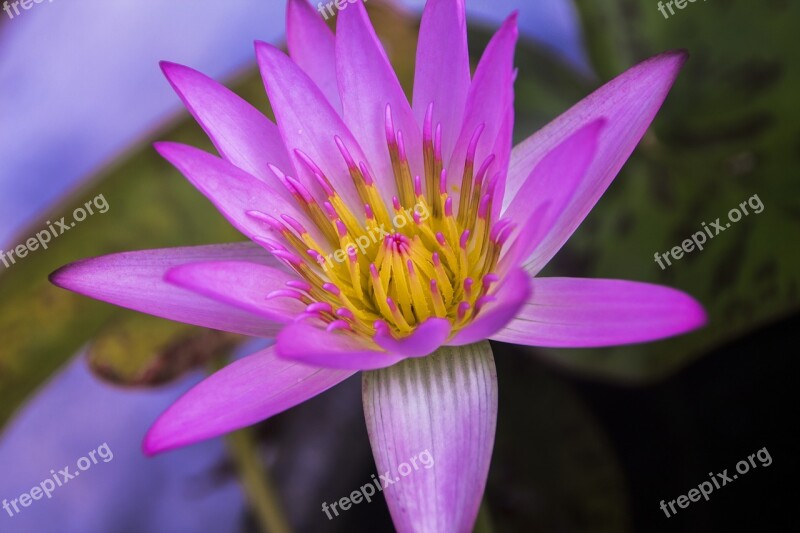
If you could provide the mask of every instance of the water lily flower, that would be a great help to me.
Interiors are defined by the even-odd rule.
[[[649,341],[687,332],[705,323],[705,313],[693,298],[670,288],[629,281],[535,277],[580,224],[627,160],[662,104],[687,55],[669,51],[628,70],[512,150],[515,16],[508,18],[490,41],[473,75],[470,71],[463,0],[429,0],[422,16],[412,102],[407,99],[360,1],[339,13],[335,35],[304,0],[290,0],[287,15],[289,56],[267,43],[256,42],[256,53],[276,124],[215,81],[185,66],[163,63],[167,78],[214,144],[221,158],[175,142],[157,143],[156,150],[183,173],[251,243],[120,253],[70,264],[51,275],[55,284],[88,296],[169,319],[253,336],[278,338],[275,345],[227,366],[184,395],[157,420],[143,441],[146,454],[165,451],[253,424],[291,407],[363,370],[363,404],[378,471],[395,476],[400,465],[428,449],[436,466],[386,486],[384,493],[398,531],[469,531],[475,521],[490,465],[497,415],[497,381],[489,339],[532,346],[592,347]]]

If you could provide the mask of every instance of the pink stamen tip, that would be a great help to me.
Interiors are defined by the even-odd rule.
[[[411,259],[408,259],[406,265],[407,265],[407,269],[410,275],[413,276],[415,275],[415,272],[413,263]]]
[[[371,186],[375,183],[365,163],[361,162],[358,167],[360,170],[365,182],[366,186]]]
[[[424,121],[423,136],[423,140],[425,144],[430,144],[433,140],[433,109],[434,105],[432,101],[427,107],[425,116]]]
[[[376,331],[376,335],[381,336],[390,336],[390,329],[387,323],[381,320],[378,320],[374,322],[373,326]]]
[[[477,149],[478,143],[483,132],[485,128],[485,123],[481,123],[476,129],[472,137],[467,151],[467,155],[466,159],[468,163],[474,163],[475,156]]]
[[[512,222],[507,219],[501,219],[496,222],[492,228],[490,232],[490,240],[495,241],[503,229],[505,229]]]
[[[472,288],[474,283],[473,279],[468,277],[464,279],[463,283],[465,294],[469,297],[471,294]]]
[[[292,227],[295,231],[301,235],[307,233],[306,229],[296,220],[290,216],[282,213],[281,217],[284,221]]]
[[[463,301],[459,304],[458,309],[458,319],[463,320],[471,306],[470,306],[469,302]]]
[[[480,312],[483,307],[489,303],[496,300],[496,297],[490,295],[486,295],[481,297],[476,301],[475,308],[476,313]]]
[[[318,167],[310,157],[300,149],[295,149],[294,152],[295,154],[301,161],[312,173],[316,173],[323,174],[322,170]]]
[[[305,312],[296,316],[296,318],[292,321],[295,323],[300,323],[306,321],[310,319],[316,319],[320,318],[319,314],[317,313],[311,313]]]
[[[435,279],[431,279],[430,282],[430,288],[433,294],[438,294],[438,285],[436,280]]]
[[[343,320],[337,320],[332,322],[327,326],[326,331],[330,333],[339,330],[352,330],[351,326],[347,322]]]
[[[375,216],[370,204],[366,203],[368,204],[365,204],[365,208],[366,218],[370,220],[374,220]]]
[[[343,223],[341,219],[337,219],[335,223],[338,233],[340,238],[346,236],[348,232],[346,227],[344,223]]]
[[[401,130],[398,130],[397,135],[397,140],[399,156],[400,161],[403,163],[407,162],[407,155],[405,146],[404,141],[404,137]]]
[[[338,219],[338,215],[335,209],[330,202],[327,201],[323,203],[323,209],[324,207],[326,213],[331,220],[332,221],[336,221],[334,220]]]
[[[415,211],[414,210],[412,217],[416,225],[420,225],[422,221],[421,216],[420,214]]]
[[[446,240],[444,234],[441,232],[437,232],[435,236],[436,236],[437,242],[442,246],[446,245]]]
[[[436,252],[432,254],[432,261],[434,265],[434,266],[438,268],[441,264],[440,258],[438,252],[437,254]]]
[[[482,197],[479,205],[478,212],[478,218],[485,219],[487,215],[489,203],[492,195],[487,194]]]
[[[496,282],[500,279],[498,275],[493,273],[488,273],[490,274],[485,275],[483,279],[482,284],[485,289],[488,289],[492,284]]]
[[[355,316],[352,311],[346,308],[340,308],[336,310],[335,314],[340,317],[349,319],[353,319],[356,317]]]
[[[319,263],[321,265],[323,264],[325,260],[323,256],[318,252],[317,251],[312,249],[310,249],[306,250],[306,252],[309,256],[313,258],[315,262]]]
[[[287,176],[286,179],[298,196],[299,195],[306,203],[310,204],[315,201],[313,197],[307,189],[297,180],[291,177]]]
[[[285,283],[286,286],[295,289],[305,292],[312,290],[312,285],[302,280],[290,280]]]
[[[379,276],[378,270],[377,269],[374,263],[371,263],[369,269],[370,267],[370,273],[373,278],[378,278]]]
[[[356,263],[357,261],[357,253],[355,247],[351,246],[347,248],[347,252],[351,263]]]
[[[448,197],[445,202],[445,214],[448,218],[453,216],[453,201],[452,197]]]
[[[445,194],[447,191],[447,171],[446,169],[442,169],[440,176],[439,185],[439,190],[440,194]]]
[[[316,302],[306,307],[306,312],[311,313],[330,313],[333,311],[332,307],[329,303],[325,302]]]
[[[341,293],[341,291],[338,286],[333,283],[328,282],[324,284],[323,285],[323,289],[335,295],[335,296],[339,296]]]
[[[325,193],[327,197],[333,197],[336,193],[328,181],[322,173],[323,172],[315,172],[314,175],[315,179],[319,185]]]
[[[279,242],[272,239],[261,237],[256,236],[252,238],[256,241],[256,242],[264,247],[269,251],[278,250],[286,250],[286,247]]]
[[[392,204],[395,211],[397,211],[401,210],[401,205],[398,198],[395,196],[393,196],[392,199]]]
[[[355,162],[352,157],[349,151],[340,137],[338,136],[334,136],[334,140],[341,154],[347,165],[351,169],[356,168]]]
[[[434,145],[434,154],[437,161],[442,161],[442,126],[439,122],[436,127]]]
[[[268,168],[282,181],[287,177],[286,175],[280,168],[273,164],[268,164]]]
[[[280,298],[290,298],[299,300],[302,299],[302,294],[294,290],[286,289],[282,289],[278,290],[272,291],[266,296],[266,300],[270,300]]]
[[[503,246],[509,239],[516,226],[513,224],[509,224],[499,235],[496,241],[498,245]]]
[[[387,103],[385,111],[385,127],[387,142],[390,145],[395,145],[397,141],[396,142],[396,137],[392,114],[391,105]]]
[[[298,266],[303,264],[303,260],[296,255],[288,251],[284,250],[272,250],[272,254],[276,257],[292,264]]]
[[[475,180],[476,188],[480,186],[484,179],[489,169],[489,168],[496,158],[494,154],[489,155],[481,166],[476,176]]]
[[[395,303],[391,297],[386,297],[386,302],[392,313],[396,313],[398,309]]]
[[[257,211],[248,211],[247,214],[252,217],[258,220],[267,223],[274,231],[282,232],[286,229],[284,225],[276,218],[268,214]]]
[[[469,239],[470,235],[470,231],[471,230],[467,229],[462,234],[460,238],[460,246],[462,249],[466,249]]]
[[[419,176],[415,176],[414,179],[414,191],[416,196],[418,197],[422,196],[422,192],[421,177]]]

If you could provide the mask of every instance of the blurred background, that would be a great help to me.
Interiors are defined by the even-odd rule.
[[[493,31],[512,10],[519,10],[522,37],[517,51],[516,140],[522,140],[608,80],[643,59],[667,49],[687,48],[692,56],[647,137],[596,208],[543,275],[621,278],[665,284],[694,294],[708,310],[711,323],[700,332],[665,342],[621,348],[582,350],[541,350],[494,344],[501,393],[497,440],[486,496],[495,531],[599,532],[660,531],[791,531],[798,489],[796,376],[800,294],[800,107],[800,50],[796,45],[800,5],[786,1],[748,2],[741,0],[694,2],[665,18],[654,0],[467,0],[472,54],[475,63]],[[252,40],[283,43],[285,1],[173,1],[42,2],[12,18],[0,11],[0,249],[10,249],[101,193],[110,207],[9,268],[0,266],[0,499],[12,499],[106,442],[115,456],[13,518],[0,511],[0,531],[140,532],[257,531],[228,452],[235,439],[217,439],[148,460],[141,455],[140,440],[156,416],[232,349],[236,357],[258,348],[233,337],[139,315],[56,289],[47,282],[48,273],[76,259],[120,251],[242,240],[203,197],[153,152],[152,141],[167,139],[213,149],[160,74],[159,59],[190,65],[222,81],[269,114],[268,103],[253,61]],[[328,392],[246,432],[273,478],[280,498],[295,531],[393,531],[384,501],[357,506],[330,522],[320,506],[350,492],[375,472],[363,420],[358,376]],[[406,88],[411,88],[416,37],[423,0],[369,1],[371,17]],[[666,251],[755,194],[765,209],[744,219],[697,251],[662,271],[652,254]],[[668,519],[659,507],[764,447],[774,460]]]

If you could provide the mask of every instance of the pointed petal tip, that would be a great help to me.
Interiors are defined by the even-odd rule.
[[[69,280],[68,282],[69,272],[82,261],[75,262],[64,265],[55,270],[48,275],[48,281],[55,286],[67,290],[71,290]]]

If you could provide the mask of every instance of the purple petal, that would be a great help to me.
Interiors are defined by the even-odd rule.
[[[502,284],[493,295],[496,299],[485,306],[479,313],[476,319],[467,326],[458,332],[452,340],[447,343],[451,346],[459,346],[474,343],[489,338],[503,328],[518,314],[530,297],[531,291],[531,280],[528,273],[520,269],[514,269],[503,280]]]
[[[401,355],[386,352],[371,348],[361,341],[338,332],[329,332],[307,324],[300,322],[289,325],[283,329],[277,338],[277,352],[279,357],[321,367],[338,369],[359,370],[371,370],[393,365],[405,358]]]
[[[508,18],[494,36],[487,47],[478,65],[468,95],[464,120],[449,168],[449,182],[460,188],[468,147],[477,129],[483,124],[484,129],[477,146],[475,164],[478,168],[492,152],[497,143],[498,136],[504,132],[504,124],[508,130],[508,113],[513,101],[513,89],[514,73],[513,68],[514,52],[518,36],[516,23],[518,15],[514,14]],[[490,168],[490,176],[501,170],[498,164],[507,159],[507,154],[501,153],[495,155],[499,158]]]
[[[487,477],[494,441],[497,413],[497,379],[491,349],[487,342],[459,348],[445,347],[431,357],[410,359],[387,369],[364,373],[363,394],[366,423],[378,471],[391,482],[383,490],[397,531],[401,533],[427,531],[442,533],[471,531],[476,519]]]
[[[305,214],[298,210],[294,201],[287,201],[270,186],[235,166],[202,150],[182,144],[169,142],[160,142],[155,144],[156,150],[173,165],[201,192],[212,202],[231,224],[249,238],[269,235],[271,231],[266,224],[248,215],[247,212],[253,210],[268,214],[280,220],[281,215],[286,214],[302,222],[319,242],[323,242],[323,237],[308,220]]]
[[[374,338],[375,342],[386,351],[408,357],[421,357],[429,355],[445,343],[451,331],[451,324],[449,320],[440,318],[429,318],[415,329],[411,335],[399,340],[395,339],[390,335],[379,333]]]
[[[304,311],[305,305],[300,300],[289,298],[279,298],[269,299],[268,295],[274,291],[287,289],[286,282],[298,279],[293,275],[278,269],[256,263],[224,261],[226,262],[192,263],[170,269],[165,276],[165,281],[201,295],[233,306],[277,322],[288,322]]]
[[[298,179],[311,191],[319,189],[313,174],[304,164],[295,150],[300,150],[314,162],[326,175],[336,192],[351,206],[361,205],[360,199],[350,176],[347,165],[336,144],[335,137],[339,137],[357,162],[366,160],[361,148],[337,112],[331,106],[324,95],[311,79],[280,50],[267,43],[256,42],[256,52],[262,77],[283,138],[298,171]]]
[[[502,216],[513,221],[519,228],[519,234],[508,249],[508,260],[516,266],[527,261],[537,262],[536,256],[530,257],[559,221],[563,211],[572,199],[576,190],[587,172],[596,152],[599,138],[606,123],[605,119],[598,119],[586,125],[568,137],[543,158],[535,167]]]
[[[512,154],[504,206],[508,206],[525,183],[532,168],[567,137],[588,123],[602,117],[608,118],[608,126],[602,134],[595,159],[571,201],[562,212],[554,232],[548,235],[536,255],[536,261],[529,265],[528,270],[535,275],[551,259],[583,220],[624,164],[642,137],[661,106],[687,57],[686,52],[674,51],[654,57],[627,71],[592,94],[515,148]]]
[[[407,152],[413,175],[422,175],[422,137],[411,107],[383,48],[374,31],[362,2],[357,2],[339,13],[337,22],[336,43],[337,74],[345,121],[364,150],[378,187],[387,204],[397,195],[393,171],[387,147],[386,124],[386,105],[390,105],[395,130],[401,130],[406,140]]]
[[[269,168],[270,163],[291,173],[293,168],[277,126],[250,104],[225,87],[205,75],[185,66],[162,61],[161,66],[165,75],[187,108],[207,134],[222,157],[237,167],[269,184],[289,202],[293,201],[292,196]]]
[[[652,341],[685,333],[706,324],[706,314],[698,302],[683,292],[662,286],[630,281],[599,279],[539,278],[532,280],[533,295],[516,318],[509,323],[506,328],[491,337],[494,340],[518,344],[552,347],[600,347]]]
[[[420,130],[423,126],[428,104],[434,103],[434,123],[442,123],[442,132],[443,160],[449,161],[462,125],[471,78],[467,39],[465,7],[463,0],[429,0],[423,12],[419,35],[414,83],[413,107]]]
[[[336,72],[335,47],[335,40],[334,35],[321,16],[310,6],[306,0],[289,0],[287,8],[287,44],[291,58],[308,75],[324,94],[331,105],[337,112],[341,113],[341,101],[339,96]]]
[[[214,437],[256,423],[312,398],[351,376],[353,372],[315,368],[277,358],[273,346],[232,363],[201,382],[185,394],[163,413],[150,429],[143,442],[143,449],[146,454],[152,455]]]
[[[79,261],[63,267],[50,275],[51,282],[60,287],[103,301],[163,318],[214,329],[254,336],[272,337],[279,331],[281,326],[258,316],[179,288],[164,281],[165,273],[174,267],[194,262],[244,260],[276,267],[278,263],[264,250],[250,243],[128,252]]]

